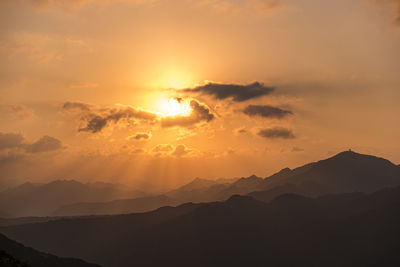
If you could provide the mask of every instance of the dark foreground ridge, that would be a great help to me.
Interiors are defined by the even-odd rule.
[[[100,265],[86,263],[82,260],[70,258],[62,258],[52,255],[45,253],[40,252],[28,247],[26,247],[0,234],[0,266],[5,267],[95,267]]]

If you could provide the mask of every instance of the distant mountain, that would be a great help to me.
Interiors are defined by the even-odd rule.
[[[240,266],[305,266],[325,266],[329,267],[344,266],[352,267],[371,266],[400,266],[400,255],[398,251],[400,244],[400,187],[382,190],[372,194],[358,193],[337,194],[313,198],[290,194],[281,195],[269,203],[256,200],[248,196],[233,196],[224,202],[182,205],[175,208],[167,207],[148,213],[79,219],[66,219],[48,222],[0,228],[0,231],[25,244],[47,252],[61,256],[76,257],[107,266]]]
[[[0,192],[0,217],[53,216],[75,216],[143,212],[169,205],[173,206],[187,202],[198,202],[223,201],[236,194],[245,195],[247,194],[257,199],[267,202],[282,194],[293,193],[308,196],[318,196],[326,194],[353,192],[372,192],[387,187],[400,185],[400,167],[387,160],[369,155],[364,155],[349,151],[345,151],[327,159],[312,163],[293,169],[286,168],[267,178],[253,176],[229,180],[210,180],[197,178],[185,185],[161,195],[147,196],[140,191],[128,190],[118,185],[103,183],[91,183],[85,184],[74,181],[56,181],[46,184],[34,184],[28,183]]]
[[[387,160],[372,156],[359,154],[351,151],[346,151],[325,160],[307,164],[293,170],[286,168],[267,178],[258,177],[254,175],[231,180],[210,180],[197,178],[187,184],[169,192],[164,195],[133,199],[96,203],[75,203],[64,206],[51,215],[66,216],[127,213],[148,211],[163,206],[169,205],[173,206],[187,202],[198,202],[223,201],[236,194],[245,195],[247,194],[259,200],[267,202],[282,194],[293,193],[308,196],[318,196],[326,194],[353,192],[372,192],[385,187],[400,185],[400,168]]]
[[[95,264],[90,264],[78,259],[68,258],[62,258],[52,255],[34,250],[34,249],[26,247],[0,234],[0,266],[5,267],[93,267],[100,266]]]
[[[226,183],[206,179],[196,178],[191,182],[176,189],[166,193],[166,195],[170,197],[175,199],[181,203],[186,202],[197,202],[212,201],[219,197],[216,195],[227,186]]]
[[[263,182],[263,178],[257,177],[256,175],[252,175],[252,176],[245,178],[241,178],[229,185],[224,189],[219,192],[219,199],[226,199],[233,195],[238,194],[246,194],[253,191],[258,190]]]
[[[195,178],[195,179],[187,184],[182,186],[177,189],[170,192],[169,193],[170,195],[174,195],[175,193],[179,194],[189,192],[191,192],[195,190],[200,190],[212,186],[220,184],[221,183],[216,182],[216,181],[198,178]]]
[[[353,192],[373,192],[386,187],[391,187],[400,185],[400,168],[396,165],[385,159],[373,156],[360,154],[351,151],[347,151],[338,154],[333,157],[313,163],[308,164],[293,170],[285,169],[280,172],[265,179],[256,191],[248,194],[258,199],[265,201],[269,201],[280,194],[289,193],[295,193],[310,196],[317,196],[327,194]]]
[[[122,199],[109,201],[93,202],[80,202],[66,205],[59,208],[50,215],[54,216],[71,216],[125,214],[130,213],[144,212],[156,209],[165,206],[174,206],[188,202],[206,202],[220,200],[224,200],[235,194],[247,193],[253,191],[262,182],[262,178],[252,176],[247,178],[224,180],[210,180],[198,178],[174,190],[168,192],[164,195],[160,195],[128,199]]]
[[[256,190],[263,179],[254,175],[246,178],[223,179],[213,180],[209,180],[197,178],[191,182],[175,190],[168,192],[167,195],[174,198],[181,203],[190,201],[191,202],[204,202],[225,200],[231,196],[235,194],[245,194],[252,191]]]
[[[72,216],[93,215],[118,214],[135,213],[148,211],[156,209],[163,206],[167,206],[176,205],[177,201],[173,199],[163,195],[154,196],[132,199],[120,200],[116,200],[108,202],[95,202],[77,203],[64,206],[56,210],[53,214],[55,216]]]
[[[57,180],[46,184],[36,184],[28,183],[0,192],[0,207],[3,217],[45,216],[49,215],[61,206],[78,202],[88,202],[109,201],[117,199],[139,197],[146,194],[139,191],[126,189],[121,186],[107,183],[82,183],[72,180]]]

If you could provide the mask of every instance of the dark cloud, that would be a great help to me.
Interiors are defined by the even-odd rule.
[[[191,93],[199,93],[213,96],[214,98],[222,100],[223,99],[232,98],[235,102],[240,102],[255,98],[261,97],[269,94],[274,91],[274,87],[268,87],[263,84],[258,82],[254,82],[254,83],[246,85],[231,84],[227,84],[209,83],[205,85],[191,88],[184,89],[184,92]]]
[[[37,153],[53,151],[58,150],[62,148],[62,144],[61,141],[53,137],[48,136],[44,136],[34,143],[25,146],[26,151],[30,153]]]
[[[265,118],[274,118],[281,119],[285,117],[293,114],[293,112],[288,110],[284,110],[280,108],[267,105],[248,105],[243,111],[243,113],[249,116],[259,116]]]
[[[208,122],[212,120],[213,120],[214,116],[206,105],[200,103],[194,100],[190,101],[191,112],[189,116],[175,116],[165,117],[161,119],[161,123],[162,127],[170,127],[174,126],[189,127],[201,122]]]
[[[83,111],[89,111],[91,109],[91,105],[85,103],[79,102],[65,102],[63,106],[64,109],[69,110],[77,109]]]
[[[127,106],[123,106],[116,108],[104,108],[95,110],[88,104],[83,103],[79,102],[67,102],[63,104],[63,108],[67,110],[78,109],[83,113],[82,120],[86,122],[86,126],[78,129],[80,131],[95,133],[99,132],[105,128],[108,124],[113,123],[115,124],[121,121],[140,120],[154,122],[158,117],[156,114],[131,107]]]
[[[62,148],[62,144],[61,141],[53,137],[48,136],[44,136],[37,141],[33,143],[28,143],[24,137],[20,134],[10,133],[0,133],[0,150],[10,150],[6,153],[16,155],[19,153],[27,152],[32,153],[37,153],[57,150]]]
[[[11,133],[1,133],[0,131],[0,150],[10,148],[14,148],[19,147],[23,144],[24,140],[24,138],[21,134]]]
[[[147,140],[151,139],[152,135],[151,133],[139,132],[133,135],[128,137],[128,140]]]
[[[274,139],[278,138],[289,139],[295,138],[295,136],[292,130],[282,127],[275,127],[271,128],[261,129],[258,133],[258,135],[265,138]]]

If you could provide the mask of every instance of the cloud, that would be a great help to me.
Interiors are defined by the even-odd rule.
[[[184,2],[201,7],[205,7],[220,11],[242,11],[246,10],[251,11],[256,11],[259,13],[265,13],[281,5],[281,0],[200,0],[187,0]],[[153,6],[162,3],[169,4],[173,1],[161,0],[27,0],[32,3],[39,8],[47,8],[55,6],[61,7],[68,10],[86,5],[86,4],[93,3],[99,5],[121,3],[129,3],[137,5],[148,5]],[[183,0],[175,0],[176,3],[182,5]]]
[[[80,102],[67,102],[62,106],[66,110],[72,110],[76,109],[82,112],[82,119],[86,125],[78,129],[79,133],[80,131],[87,132],[96,133],[102,131],[105,127],[111,123],[117,124],[122,121],[129,122],[133,120],[138,120],[150,122],[154,122],[158,119],[158,115],[150,112],[128,106],[119,106],[116,108],[107,108],[95,109],[88,104]]]
[[[165,117],[161,119],[161,123],[162,127],[170,127],[177,126],[186,127],[190,127],[198,123],[203,122],[208,122],[212,120],[213,120],[214,116],[209,109],[205,104],[201,104],[198,102],[194,100],[190,101],[191,112],[189,116],[173,116]]]
[[[8,150],[12,154],[18,154],[17,152],[39,153],[58,150],[62,148],[62,144],[60,140],[50,136],[43,136],[37,141],[33,143],[28,143],[26,139],[20,134],[12,133],[0,133],[0,150]]]
[[[61,141],[53,137],[49,136],[44,136],[35,142],[26,146],[25,148],[27,152],[31,153],[35,153],[48,152],[58,150],[62,148],[62,145]]]
[[[182,157],[182,156],[186,155],[192,151],[193,150],[188,149],[185,145],[181,144],[180,143],[177,147],[176,145],[174,152],[171,154],[178,157]]]
[[[169,144],[159,144],[152,149],[152,151],[156,157],[163,156],[168,156],[183,157],[190,154],[194,151],[193,149],[189,149],[186,145],[182,144],[180,144],[176,146]]]
[[[227,84],[209,83],[205,85],[192,88],[188,88],[183,90],[184,92],[189,93],[199,93],[209,95],[219,100],[230,98],[237,102],[241,102],[252,99],[264,96],[269,94],[274,91],[274,87],[268,87],[263,84],[258,82],[254,82],[254,83],[246,85],[231,84]]]
[[[394,10],[395,15],[393,20],[396,25],[400,26],[400,0],[374,0],[374,2],[379,4],[390,5]]]
[[[258,133],[258,135],[264,138],[274,139],[278,138],[287,139],[291,139],[296,137],[292,131],[292,130],[282,127],[275,127],[271,128],[261,129]]]
[[[156,146],[152,149],[152,152],[158,153],[159,152],[170,152],[174,150],[174,147],[170,144],[160,144]]]
[[[278,0],[204,0],[200,1],[196,0],[191,0],[191,2],[196,4],[199,6],[204,6],[213,8],[215,10],[224,12],[228,11],[232,11],[236,13],[240,12],[240,14],[249,12],[253,13],[255,12],[259,13],[264,14],[280,6],[282,1]]]
[[[0,105],[0,110],[1,116],[4,116],[5,118],[22,120],[31,119],[36,117],[35,114],[34,110],[22,104],[7,104],[3,105]]]
[[[248,105],[243,111],[243,113],[251,117],[258,116],[265,118],[274,118],[281,119],[285,117],[293,114],[293,112],[292,111],[280,109],[280,108],[267,105]]]
[[[128,137],[127,136],[127,140],[147,140],[151,139],[152,135],[151,133],[142,132],[139,132],[135,133],[135,134]]]
[[[242,127],[240,128],[234,129],[234,131],[233,131],[235,135],[237,135],[244,134],[248,132],[246,129],[247,128]]]
[[[14,148],[19,147],[23,144],[24,140],[24,138],[21,134],[11,133],[1,133],[0,131],[0,150],[10,148]]]
[[[75,109],[83,111],[87,111],[91,110],[91,106],[92,105],[81,102],[65,102],[63,106],[64,109],[67,110],[75,110]]]

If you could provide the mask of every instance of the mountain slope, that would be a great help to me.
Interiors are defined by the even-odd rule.
[[[30,246],[61,256],[72,256],[109,266],[295,266],[398,266],[400,262],[400,256],[398,252],[400,231],[400,187],[380,191],[369,195],[361,193],[344,194],[325,196],[316,199],[295,195],[283,195],[268,203],[262,202],[246,196],[234,196],[224,202],[196,204],[187,204],[174,208],[164,208],[148,213],[80,219],[72,219],[2,228],[2,232]]]
[[[16,259],[10,255],[3,251],[0,251],[0,266],[5,267],[28,267],[30,266]]]
[[[18,266],[25,267],[29,266],[36,267],[72,267],[70,266],[79,267],[94,267],[99,265],[94,264],[90,264],[78,259],[66,258],[61,258],[48,254],[37,251],[31,248],[26,247],[0,234],[0,266]]]

